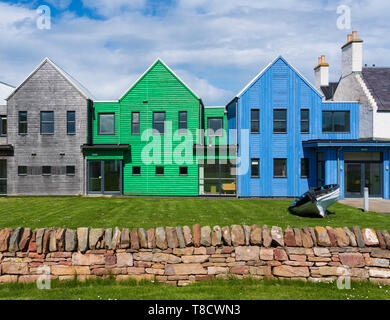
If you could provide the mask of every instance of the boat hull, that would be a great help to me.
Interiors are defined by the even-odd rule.
[[[294,201],[289,207],[289,211],[294,214],[307,217],[311,216],[326,217],[327,208],[329,207],[338,201],[340,196],[340,190],[338,185],[330,185],[319,188],[312,189],[307,192],[299,198]]]

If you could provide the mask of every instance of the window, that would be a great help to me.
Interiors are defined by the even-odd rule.
[[[132,112],[132,119],[131,134],[134,135],[139,135],[140,133],[140,113],[138,112]]]
[[[140,176],[141,174],[141,167],[137,166],[133,167],[132,168],[132,175],[135,176]]]
[[[67,111],[67,134],[76,134],[76,112],[74,111]]]
[[[208,136],[213,137],[222,137],[223,135],[223,118],[219,117],[217,118],[208,118]]]
[[[187,176],[188,174],[188,167],[181,167],[180,166],[179,171],[180,176]]]
[[[251,133],[258,133],[260,132],[259,123],[259,109],[252,109],[251,112]]]
[[[259,159],[252,159],[251,162],[251,177],[255,178],[259,178],[260,177],[259,170]]]
[[[40,116],[41,114],[41,134],[54,134],[54,112],[52,111],[41,111]]]
[[[0,194],[7,194],[7,160],[0,160]]]
[[[7,136],[7,116],[3,115],[1,116],[0,117],[0,136]]]
[[[154,112],[153,115],[153,130],[157,131],[154,133],[159,134],[164,134],[165,132],[165,112]]]
[[[276,133],[287,133],[287,109],[274,109],[274,128],[273,132]]]
[[[98,114],[98,134],[101,135],[114,135],[115,133],[115,114],[113,113],[100,113],[102,114]]]
[[[66,175],[70,176],[74,176],[75,174],[75,166],[66,166]]]
[[[307,158],[302,158],[301,161],[301,178],[308,178],[309,176],[309,159]]]
[[[19,176],[23,176],[27,175],[27,166],[18,166],[18,174]]]
[[[322,114],[322,131],[325,132],[350,132],[350,111],[323,111]]]
[[[42,175],[51,175],[51,166],[42,166]]]
[[[287,159],[274,159],[274,177],[277,178],[286,178],[287,176]]]
[[[309,109],[301,109],[301,133],[309,133],[310,129],[309,124]]]
[[[187,112],[185,111],[180,111],[179,114],[179,133],[182,134],[186,134],[187,132]]]
[[[156,175],[160,176],[164,175],[164,167],[156,167]]]
[[[18,130],[19,134],[27,134],[27,111],[19,111],[18,124],[19,129]]]

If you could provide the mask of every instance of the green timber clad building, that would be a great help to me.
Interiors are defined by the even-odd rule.
[[[196,196],[200,194],[198,157],[195,146],[204,146],[205,138],[200,129],[204,129],[207,124],[202,101],[168,66],[158,59],[118,101],[95,101],[93,113],[93,144],[83,146],[83,152],[86,163],[86,194],[162,195]],[[221,107],[218,111],[218,118],[222,115],[223,121],[226,127],[224,111]],[[227,137],[225,133],[223,138],[214,139],[214,143],[218,143]]]

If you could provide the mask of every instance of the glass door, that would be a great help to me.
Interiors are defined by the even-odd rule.
[[[369,191],[369,195],[372,197],[381,197],[382,195],[382,178],[381,171],[382,165],[379,163],[364,163],[364,175],[365,187],[368,187]]]
[[[89,160],[88,163],[88,193],[93,194],[121,194],[122,165],[121,160]]]
[[[89,193],[101,193],[102,191],[102,168],[101,161],[99,160],[88,161],[88,189]]]
[[[345,166],[345,193],[347,197],[357,197],[361,196],[362,192],[362,173],[363,175],[362,169],[362,165],[359,163],[346,163]]]
[[[121,189],[120,183],[121,169],[121,161],[119,160],[104,160],[104,188],[103,192],[110,193],[119,193]]]

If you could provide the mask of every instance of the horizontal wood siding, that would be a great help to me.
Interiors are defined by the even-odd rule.
[[[283,58],[279,58],[238,98],[238,144],[242,146],[245,142],[243,130],[250,132],[250,119],[251,109],[255,108],[260,110],[260,134],[249,133],[249,152],[240,147],[239,152],[240,160],[249,168],[246,173],[238,177],[238,196],[298,196],[312,187],[316,186],[316,152],[312,149],[303,148],[303,141],[317,139],[358,139],[359,107],[357,103],[331,103],[323,102],[319,93],[288,64]],[[322,110],[351,110],[351,133],[322,134]],[[276,108],[287,109],[287,134],[273,133],[273,112]],[[337,183],[337,165],[334,164],[335,155],[330,149],[326,156],[326,183]],[[273,178],[273,163],[275,158],[287,158],[287,178]],[[300,112],[302,108],[309,109],[310,117],[310,133],[301,133]],[[251,178],[250,161],[255,158],[260,160],[260,178]],[[300,164],[303,157],[309,159],[309,178],[301,178],[301,168]],[[234,124],[228,121],[229,126]]]
[[[171,145],[173,151],[186,139],[189,146],[199,143],[196,130],[199,128],[200,106],[199,100],[161,61],[157,61],[149,70],[129,91],[120,102],[120,132],[121,144],[131,144],[131,153],[125,157],[123,170],[124,194],[153,195],[198,195],[198,167],[193,154],[184,160],[190,163],[181,165],[176,163],[170,156]],[[164,176],[156,176],[155,169],[158,164],[145,164],[142,159],[142,152],[149,141],[142,141],[142,133],[148,129],[152,129],[153,121],[153,113],[157,111],[164,111],[166,115],[167,129],[170,125],[174,133],[178,130],[178,123],[179,111],[187,111],[187,120],[188,130],[192,135],[192,139],[184,135],[180,137],[181,141],[175,141],[171,138],[164,142],[167,135],[161,136],[162,141],[161,156],[161,164],[164,168]],[[132,112],[140,112],[140,129],[141,135],[131,135],[131,116]],[[141,176],[132,176],[132,166],[141,166]],[[188,176],[179,176],[179,166],[188,166]]]

